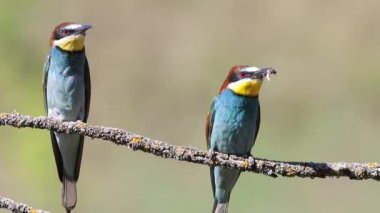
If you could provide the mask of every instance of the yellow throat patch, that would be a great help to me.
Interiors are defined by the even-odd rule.
[[[79,51],[83,49],[84,47],[84,43],[85,39],[84,35],[80,34],[75,34],[77,35],[72,35],[61,39],[59,40],[54,41],[54,45],[55,45],[66,51]]]
[[[262,84],[262,80],[258,79],[254,79],[246,78],[229,84],[228,87],[228,88],[232,90],[235,94],[243,96],[250,96],[254,97],[258,95]]]

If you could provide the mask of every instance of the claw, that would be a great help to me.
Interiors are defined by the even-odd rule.
[[[215,159],[215,151],[213,149],[209,149],[208,151],[210,158],[211,161],[213,162]]]
[[[248,158],[248,160],[251,166],[252,164],[252,167],[255,163],[254,158],[251,154]]]
[[[209,149],[208,152],[210,156],[213,156],[215,153],[216,152],[212,149]]]

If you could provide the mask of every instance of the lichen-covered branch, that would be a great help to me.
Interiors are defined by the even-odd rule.
[[[2,208],[10,210],[11,212],[18,213],[50,213],[47,211],[41,210],[30,207],[25,204],[16,202],[8,198],[7,198],[0,196],[0,209]]]
[[[362,180],[367,179],[380,180],[380,163],[349,163],[343,162],[325,163],[303,162],[288,162],[269,160],[257,158],[253,159],[224,154],[220,153],[203,151],[193,147],[176,146],[162,141],[156,140],[120,129],[115,128],[89,125],[80,121],[74,122],[63,122],[56,119],[44,117],[35,117],[13,113],[0,113],[0,125],[7,125],[19,128],[29,127],[33,128],[54,130],[61,133],[72,134],[79,134],[108,141],[112,141],[114,144],[126,146],[134,150],[138,150],[165,158],[172,158],[180,161],[184,161],[211,166],[219,166],[264,174],[273,177],[281,176],[288,177],[316,178],[335,177],[346,177],[356,180]]]

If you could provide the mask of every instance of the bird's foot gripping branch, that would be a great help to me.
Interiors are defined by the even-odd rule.
[[[264,174],[273,177],[281,176],[286,177],[318,178],[333,177],[347,177],[353,180],[365,180],[369,179],[376,180],[380,180],[380,163],[358,163],[336,162],[327,163],[319,162],[295,162],[277,161],[258,158],[254,158],[253,162],[246,158],[214,152],[211,156],[208,151],[203,151],[193,147],[176,146],[171,144],[132,133],[131,132],[116,128],[89,125],[79,121],[75,122],[63,122],[57,119],[40,116],[36,117],[14,113],[0,113],[0,125],[5,126],[5,125],[20,128],[31,128],[53,130],[60,133],[71,134],[77,134],[112,142],[117,145],[122,145],[132,149],[141,151],[165,158],[171,158],[176,160],[189,162],[211,166],[220,166],[226,168],[230,168]]]

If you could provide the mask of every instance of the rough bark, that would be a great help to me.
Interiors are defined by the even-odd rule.
[[[47,211],[41,210],[30,207],[25,204],[16,202],[8,198],[7,198],[0,196],[0,209],[3,208],[15,213],[50,213]]]
[[[353,180],[363,180],[367,179],[380,180],[380,163],[361,163],[333,162],[329,163],[321,162],[291,162],[270,160],[259,158],[240,157],[236,156],[213,152],[203,151],[193,147],[176,146],[162,141],[156,140],[120,129],[116,128],[99,126],[93,126],[79,121],[73,122],[63,122],[56,119],[45,117],[36,117],[14,113],[0,113],[0,125],[6,125],[21,128],[27,127],[41,129],[50,129],[61,133],[72,134],[79,134],[94,138],[102,139],[106,141],[110,141],[117,145],[123,145],[133,150],[137,150],[141,151],[165,158],[171,158],[180,161],[184,161],[211,166],[218,166],[263,174],[273,177],[281,176],[288,177],[316,178],[335,177],[347,177]]]

